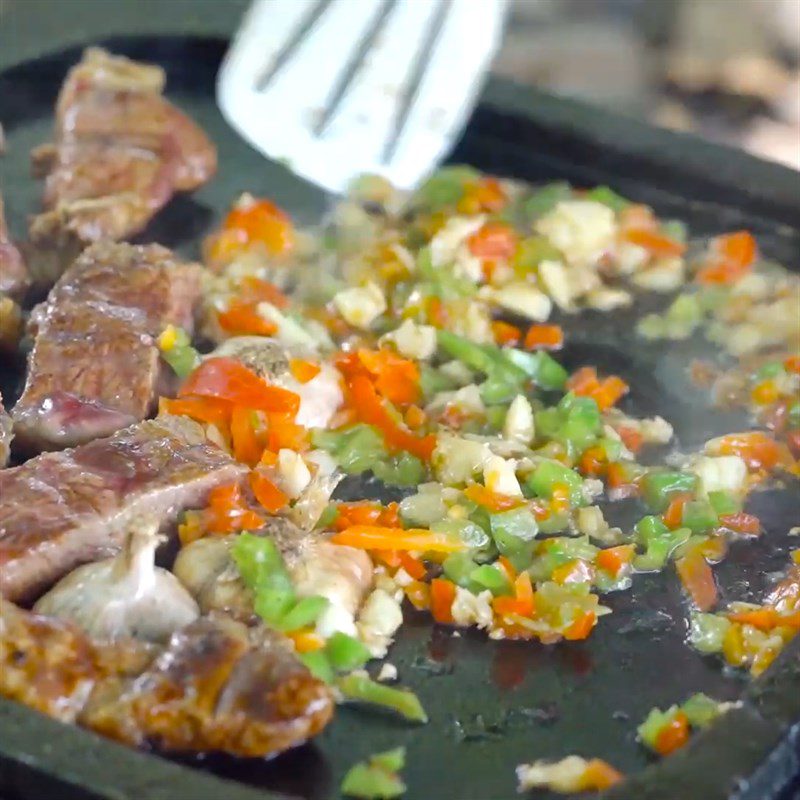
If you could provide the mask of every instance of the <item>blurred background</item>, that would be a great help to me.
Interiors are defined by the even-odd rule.
[[[639,116],[674,129],[692,131],[709,138],[747,149],[758,155],[800,169],[800,0],[514,0],[513,16],[495,70],[513,78]]]
[[[760,156],[800,169],[800,0],[513,0],[513,15],[494,71],[554,92],[574,96],[672,128],[693,131],[711,139],[747,149]],[[249,0],[0,0],[0,67],[70,44],[83,43],[113,34],[170,32],[232,34]]]

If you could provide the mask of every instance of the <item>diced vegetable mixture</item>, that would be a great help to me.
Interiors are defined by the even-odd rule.
[[[372,680],[363,669],[370,659],[385,655],[408,607],[427,612],[437,625],[480,628],[491,639],[535,640],[542,645],[586,639],[611,611],[607,595],[627,589],[640,573],[663,570],[685,590],[690,646],[759,675],[800,627],[800,566],[794,565],[762,605],[734,602],[721,609],[713,567],[741,540],[762,536],[762,525],[746,508],[750,491],[769,482],[797,480],[800,449],[800,331],[797,324],[798,276],[762,259],[755,239],[746,231],[724,233],[704,245],[689,244],[685,227],[602,187],[581,191],[561,182],[535,188],[481,174],[465,166],[437,171],[413,196],[401,195],[379,177],[362,177],[320,230],[300,230],[272,201],[244,195],[206,244],[207,280],[203,337],[218,349],[200,355],[183,331],[168,327],[159,340],[162,356],[184,382],[175,399],[161,399],[161,412],[188,416],[205,425],[210,437],[251,469],[247,482],[214,490],[205,509],[186,514],[179,531],[184,546],[204,537],[236,536],[231,555],[259,616],[291,637],[308,668],[337,687],[343,701],[375,703],[419,724],[428,718],[412,692]],[[664,312],[642,316],[637,330],[643,341],[704,335],[724,348],[728,372],[712,378],[738,382],[739,398],[753,413],[753,427],[712,439],[698,452],[659,457],[673,436],[669,420],[631,416],[626,380],[585,363],[570,371],[559,362],[559,350],[570,341],[569,317],[586,309],[611,313],[648,292],[667,295]],[[328,596],[298,589],[276,544],[259,533],[274,515],[289,518],[335,547],[366,552],[374,569],[368,594],[353,614]],[[721,712],[718,703],[698,694],[682,705],[652,712],[639,728],[640,742],[661,755],[673,751]],[[520,786],[572,791],[607,788],[623,778],[605,762],[571,756],[555,764],[538,761],[518,768]],[[401,749],[356,764],[346,776],[342,791],[353,797],[394,797],[403,793]],[[400,502],[337,501],[333,492],[343,475],[372,476],[404,493]],[[605,519],[609,504],[623,500],[638,502],[639,521],[624,530]]]

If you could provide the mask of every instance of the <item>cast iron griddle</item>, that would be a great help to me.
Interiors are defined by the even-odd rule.
[[[410,611],[388,659],[398,667],[402,682],[419,692],[432,721],[419,728],[378,714],[341,707],[333,724],[313,743],[269,762],[211,758],[184,761],[154,758],[46,719],[16,704],[0,699],[0,788],[22,798],[98,797],[107,800],[253,799],[288,795],[315,800],[335,799],[344,770],[370,753],[402,744],[408,749],[407,800],[508,800],[515,796],[515,764],[539,758],[559,758],[569,753],[602,758],[635,777],[610,795],[616,798],[776,799],[798,771],[797,731],[800,720],[800,638],[788,648],[763,680],[751,687],[742,674],[726,673],[717,660],[700,657],[684,644],[688,609],[675,574],[637,577],[632,591],[604,597],[613,610],[586,642],[545,646],[535,643],[493,642],[474,632],[453,633]],[[492,81],[452,160],[534,181],[566,178],[580,185],[603,183],[689,223],[695,235],[748,226],[768,253],[797,268],[800,249],[800,182],[795,174],[741,155],[574,104]],[[168,72],[168,95],[205,128],[219,147],[220,173],[212,183],[192,197],[175,199],[143,236],[196,256],[199,240],[240,191],[269,195],[301,222],[313,222],[327,209],[331,199],[249,148],[225,125],[213,102],[214,76],[226,44],[221,40],[165,38],[107,41],[111,50],[162,64]],[[623,407],[637,414],[660,413],[675,423],[682,449],[696,447],[713,434],[746,424],[743,418],[710,411],[704,395],[689,384],[684,368],[692,356],[711,351],[702,343],[659,346],[640,342],[632,334],[632,314],[587,314],[567,320],[569,344],[561,358],[570,369],[587,362],[620,374],[634,387]],[[27,151],[49,138],[55,95],[68,67],[80,58],[74,49],[19,65],[0,74],[0,116],[9,138],[9,154],[0,161],[0,178],[13,231],[21,236],[26,215],[36,209],[42,187],[31,179]],[[795,486],[754,496],[750,506],[764,521],[766,533],[758,543],[737,543],[717,573],[723,600],[757,598],[788,560],[788,529],[800,521],[800,497]],[[656,767],[635,741],[635,727],[653,705],[667,706],[698,690],[720,699],[744,699],[744,705],[681,752]],[[20,365],[8,365],[0,373],[3,393],[12,397],[21,377]],[[377,484],[347,481],[346,495],[388,497]],[[637,307],[664,305],[657,297]]]

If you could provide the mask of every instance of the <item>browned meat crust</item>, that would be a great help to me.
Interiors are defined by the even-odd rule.
[[[16,246],[11,242],[4,214],[4,205],[2,195],[0,195],[0,293],[18,300],[24,295],[29,285],[29,277],[22,256]]]
[[[86,49],[82,61],[70,70],[60,93],[56,109],[55,143],[34,150],[34,171],[40,176],[46,175],[44,202],[46,212],[33,219],[30,232],[32,241],[38,245],[65,244],[70,237],[86,243],[104,238],[123,239],[141,230],[177,191],[191,191],[209,180],[216,170],[216,150],[203,131],[162,96],[166,76],[160,67],[138,63],[96,48]]]
[[[130,520],[144,513],[161,521],[163,527],[173,523],[183,509],[202,506],[209,491],[216,486],[238,480],[245,469],[205,438],[202,428],[186,418],[164,417],[134,425],[107,439],[97,440],[72,450],[43,454],[20,466],[0,471],[0,593],[10,600],[31,599],[80,564],[113,555],[122,547]]]
[[[163,650],[129,641],[100,647],[70,624],[25,612],[0,599],[0,693],[65,722],[75,722],[128,744],[140,746],[151,743],[162,749],[181,751],[222,751],[245,757],[266,757],[297,745],[320,732],[332,717],[334,705],[329,687],[313,677],[298,660],[285,638],[264,628],[252,629],[223,616],[204,617],[176,633]]]
[[[9,459],[11,441],[13,437],[12,426],[12,422],[3,405],[2,393],[0,395],[0,468],[5,467]]]
[[[178,261],[170,251],[157,245],[139,246],[102,242],[87,248],[51,291],[47,301],[35,310],[31,322],[36,334],[24,390],[12,413],[19,445],[28,452],[72,446],[109,434],[148,416],[153,411],[159,392],[166,391],[170,372],[160,360],[156,337],[170,323],[192,330],[194,307],[200,295],[200,266]]]

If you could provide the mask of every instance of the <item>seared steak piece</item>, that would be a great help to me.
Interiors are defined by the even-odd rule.
[[[85,50],[82,61],[70,70],[57,100],[55,143],[38,148],[33,155],[35,173],[46,176],[44,204],[47,211],[31,221],[31,240],[38,244],[65,244],[69,238],[88,243],[102,238],[123,239],[143,229],[156,212],[166,204],[176,191],[192,191],[210,179],[216,169],[216,149],[198,126],[162,96],[166,76],[160,67],[138,63],[94,47]]]
[[[9,460],[10,446],[13,435],[12,422],[3,405],[2,394],[0,394],[0,469],[6,466]]]
[[[192,330],[194,307],[200,292],[200,266],[177,261],[170,251],[157,245],[137,246],[104,242],[88,247],[51,291],[47,301],[34,310],[31,325],[36,332],[24,392],[13,410],[16,437],[24,450],[35,451],[73,446],[109,434],[148,416],[154,409],[159,392],[168,393],[172,372],[160,360],[156,337],[170,323]]]
[[[220,614],[202,618],[176,633],[162,650],[130,641],[103,646],[92,641],[71,624],[23,611],[0,599],[0,693],[60,720],[77,723],[130,745],[153,744],[168,751],[221,751],[244,757],[266,757],[300,744],[321,731],[330,720],[334,706],[331,690],[302,666],[285,637],[263,628],[250,629]]]
[[[106,439],[97,440],[75,449],[41,455],[17,467],[0,471],[0,593],[10,600],[31,599],[80,564],[108,557],[121,549],[133,518],[144,514],[161,522],[162,527],[172,524],[183,509],[202,506],[209,491],[216,486],[238,480],[246,469],[206,439],[201,427],[187,418],[166,416],[131,426]]]
[[[223,615],[201,618],[173,635],[167,647],[144,672],[115,697],[91,698],[82,715],[80,723],[111,737],[138,746],[149,739],[163,749],[177,751],[222,751],[245,757],[273,755],[301,743],[320,732],[332,716],[334,706],[330,689],[307,671],[284,636],[262,627],[251,629]]]
[[[11,242],[4,214],[4,205],[2,195],[0,195],[0,293],[18,300],[24,295],[29,285],[28,274],[22,257],[15,245]]]

